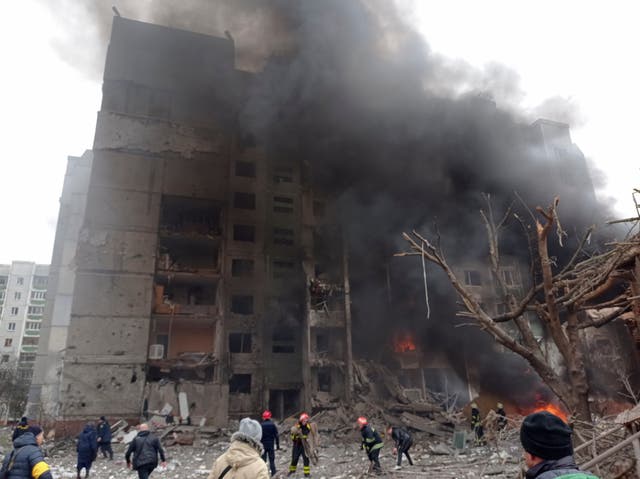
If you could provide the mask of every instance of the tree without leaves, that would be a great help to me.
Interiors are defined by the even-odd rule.
[[[637,293],[638,279],[635,269],[640,262],[640,235],[631,236],[627,241],[610,245],[608,251],[584,259],[584,246],[594,227],[589,230],[567,264],[555,273],[548,252],[548,236],[556,225],[560,242],[563,234],[557,218],[558,197],[547,209],[537,208],[540,219],[531,214],[536,224],[536,248],[530,247],[533,285],[522,298],[517,298],[506,286],[500,273],[499,232],[511,216],[511,207],[499,222],[495,222],[488,197],[488,211],[481,213],[487,232],[492,275],[507,306],[507,312],[500,315],[490,315],[468,288],[459,281],[440,248],[415,231],[402,234],[412,250],[397,256],[420,255],[443,270],[466,309],[457,315],[472,318],[500,344],[526,360],[539,376],[577,418],[586,421],[591,420],[588,398],[589,387],[579,333],[582,328],[600,327],[620,317],[639,325]],[[548,361],[533,333],[529,322],[525,317],[526,311],[533,311],[545,326],[564,363],[566,376],[556,370]],[[608,311],[596,321],[587,319],[586,310],[604,310]],[[613,299],[599,300],[603,296],[621,285],[623,291]],[[515,325],[518,335],[505,327],[509,322]],[[513,215],[523,226],[523,222],[517,215]],[[537,276],[532,271],[540,271]]]
[[[30,384],[30,380],[21,377],[16,361],[6,362],[0,364],[0,404],[5,405],[8,409],[8,417],[13,418],[20,417],[23,413],[26,407],[28,392]]]

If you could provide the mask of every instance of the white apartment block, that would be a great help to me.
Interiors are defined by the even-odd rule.
[[[15,261],[10,265],[0,265],[0,363],[18,362],[20,374],[26,378],[31,378],[39,342],[41,325],[44,312],[49,271],[49,265],[42,265],[31,262]]]

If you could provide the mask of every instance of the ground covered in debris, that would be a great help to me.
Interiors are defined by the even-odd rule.
[[[405,458],[402,470],[394,471],[395,458],[392,454],[392,443],[387,440],[381,456],[381,463],[385,472],[383,477],[466,478],[492,477],[497,478],[517,477],[521,454],[516,441],[504,441],[499,445],[470,448],[456,452],[450,445],[435,439],[430,434],[414,433],[415,443],[411,451],[415,466],[408,466]],[[169,433],[164,440],[168,462],[166,469],[158,468],[151,477],[173,479],[206,478],[215,459],[227,449],[233,429],[222,429],[214,433],[201,434],[194,428],[194,445],[166,445],[175,442]],[[357,430],[339,434],[323,431],[321,435],[320,463],[312,468],[312,477],[329,479],[365,477],[369,465],[364,452],[359,449],[360,440]],[[48,459],[55,478],[75,478],[75,447],[72,440],[47,442]],[[114,444],[115,459],[111,461],[99,457],[94,464],[91,476],[96,479],[116,479],[136,476],[135,472],[127,471],[124,459],[125,444]],[[291,451],[288,439],[283,433],[281,448],[276,454],[278,477],[285,477],[288,470]],[[10,430],[5,428],[1,433],[5,452]],[[302,477],[302,462],[300,462],[298,476]]]

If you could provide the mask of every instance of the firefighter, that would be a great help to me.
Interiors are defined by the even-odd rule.
[[[497,419],[496,424],[498,431],[502,430],[506,427],[507,423],[506,413],[504,409],[504,405],[498,401],[496,411]]]
[[[304,476],[309,478],[310,474],[310,460],[317,464],[317,454],[316,450],[318,437],[317,426],[313,423],[309,422],[309,415],[306,413],[301,413],[299,420],[291,429],[291,438],[293,442],[292,455],[292,459],[289,470],[289,475],[295,474],[300,456],[302,455]]]
[[[373,427],[370,426],[366,417],[361,416],[357,420],[357,424],[362,436],[362,448],[366,452],[374,472],[379,475],[382,471],[379,460],[380,449],[384,446],[380,436]]]
[[[279,442],[279,436],[277,426],[272,420],[272,412],[266,409],[262,414],[262,437],[261,441],[264,448],[264,452],[262,455],[262,459],[266,462],[268,458],[270,470],[272,476],[276,474],[275,458],[274,445],[278,450],[280,449]]]
[[[474,442],[476,446],[481,446],[485,444],[484,433],[481,416],[478,407],[477,403],[471,403],[471,424],[474,435]]]

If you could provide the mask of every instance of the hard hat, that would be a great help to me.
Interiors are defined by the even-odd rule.
[[[471,402],[471,408],[473,408],[477,409],[478,407],[477,403],[473,402],[472,404]]]
[[[360,427],[362,427],[368,424],[367,418],[362,416],[360,417],[358,417],[357,422]]]
[[[267,410],[265,410],[262,414],[262,418],[263,420],[270,419],[272,418],[272,414],[271,411]]]
[[[503,403],[499,402],[497,404],[497,408],[502,409],[504,407]]]
[[[308,421],[309,419],[309,415],[306,413],[302,413],[299,418],[299,419],[300,422],[304,421]]]

